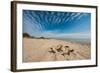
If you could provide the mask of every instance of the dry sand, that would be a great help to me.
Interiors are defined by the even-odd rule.
[[[79,60],[90,59],[91,57],[91,52],[90,45],[85,45],[85,44],[83,45],[79,43],[72,42],[68,42],[60,40],[52,39],[41,39],[27,38],[23,38],[23,62],[34,62],[49,61],[60,61],[67,60],[65,61],[74,60]],[[59,48],[59,45],[63,45],[62,46],[61,50],[63,51],[58,52],[57,49],[58,46]],[[65,46],[69,46],[68,47],[66,51]],[[65,55],[62,54],[66,53],[65,54]],[[52,51],[51,49],[52,47]],[[74,51],[71,51],[72,50]]]

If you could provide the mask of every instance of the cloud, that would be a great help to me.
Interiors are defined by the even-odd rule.
[[[37,33],[42,31],[43,27],[42,26],[39,22],[39,19],[37,22],[36,18],[39,18],[34,14],[30,15],[30,12],[26,10],[26,11],[23,12],[23,19],[24,29],[23,27],[24,32],[30,33],[34,32],[32,33]]]
[[[83,38],[87,37],[86,38],[90,35],[87,34],[87,36],[86,33],[69,33],[71,34],[64,33],[60,33],[59,29],[60,30],[65,30],[63,27],[61,28],[60,26],[63,26],[61,25],[62,23],[64,27],[65,26],[67,25],[66,29],[70,27],[68,27],[69,25],[66,23],[72,21],[72,22],[76,19],[78,20],[82,18],[82,17],[87,15],[87,13],[73,12],[63,12],[49,11],[36,11],[28,10],[24,10],[23,13],[24,14],[23,17],[24,31],[24,32],[26,31],[31,33],[35,35],[37,34],[37,36],[41,36],[54,37],[58,37],[71,38],[69,37],[75,38],[73,37],[78,38]],[[47,31],[50,30],[52,31]],[[56,29],[58,30],[55,30]]]

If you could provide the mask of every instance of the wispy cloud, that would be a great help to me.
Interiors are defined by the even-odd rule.
[[[64,12],[48,11],[39,11],[27,10],[23,10],[23,26],[24,24],[23,28],[23,32],[28,32],[30,34],[38,36],[42,36],[53,37],[66,37],[64,38],[68,37],[66,38],[72,37],[72,39],[74,35],[75,38],[85,38],[89,37],[89,34],[85,33],[75,33],[74,32],[75,29],[77,32],[79,31],[77,31],[79,27],[80,28],[80,32],[81,32],[81,28],[82,30],[83,32],[84,28],[82,28],[80,27],[86,26],[87,28],[87,29],[84,30],[87,30],[88,28],[89,24],[90,25],[88,22],[87,24],[83,22],[82,21],[80,22],[79,21],[82,17],[86,17],[90,14],[86,13],[76,12]],[[69,34],[64,32],[68,32],[70,30],[73,31],[73,33],[72,33]],[[77,21],[77,24],[75,24],[75,27],[78,27],[76,28],[74,28],[73,24],[74,25],[74,21]],[[82,22],[84,25],[81,25],[81,23]],[[84,22],[86,22],[90,21],[88,20],[86,21]],[[72,28],[73,26],[73,29],[70,28]]]

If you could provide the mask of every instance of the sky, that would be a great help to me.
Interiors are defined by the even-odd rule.
[[[91,30],[91,15],[90,13],[76,12],[68,12],[52,11],[47,11],[31,10],[23,10],[23,33],[27,33],[32,36],[39,37],[44,36],[42,37],[61,38],[90,38]]]

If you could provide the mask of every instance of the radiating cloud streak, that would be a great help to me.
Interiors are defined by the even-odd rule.
[[[83,33],[84,28],[81,27],[87,26],[86,27],[88,28],[86,29],[88,33],[90,30],[89,31],[90,27],[89,29],[90,25],[90,15],[91,17],[90,13],[74,12],[65,12],[49,11],[45,11],[29,10],[23,10],[23,23],[24,27],[23,28],[23,32],[26,32],[34,36],[35,35],[39,36],[43,35],[47,36],[45,35],[49,34],[47,35],[52,34],[47,31],[52,31],[53,35],[54,33],[58,35],[57,36],[61,36],[63,34],[60,33],[71,32],[69,31],[73,32],[75,31],[79,32],[78,31],[77,29],[79,28],[83,28],[79,30],[81,31],[80,32],[82,31]],[[57,34],[57,33],[62,34],[60,35]],[[84,25],[81,25],[82,24]],[[41,34],[42,33],[44,34]],[[67,35],[68,37],[68,34]]]

